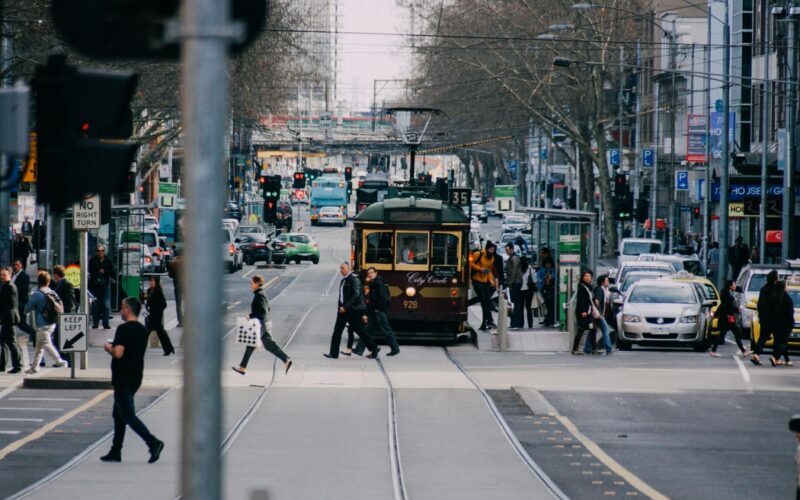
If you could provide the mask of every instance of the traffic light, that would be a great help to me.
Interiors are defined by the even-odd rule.
[[[649,207],[649,197],[646,192],[639,198],[636,208],[636,219],[638,222],[643,224],[648,218],[650,214]]]
[[[281,175],[272,175],[270,176],[262,176],[260,179],[263,195],[265,201],[264,208],[264,221],[268,223],[275,223],[277,219],[277,203],[280,195],[281,187]]]
[[[345,180],[350,181],[352,178],[352,167],[345,167],[344,172],[344,174]]]
[[[616,204],[615,219],[621,221],[627,221],[631,219],[633,215],[633,202],[632,198],[629,193],[619,198],[615,199]]]
[[[317,169],[306,169],[305,171],[308,181],[313,181],[318,178],[321,174],[321,171]]]
[[[303,189],[306,185],[306,181],[305,172],[295,172],[293,176],[293,189]]]
[[[697,206],[693,208],[693,219],[696,220],[700,219],[701,214],[701,210],[699,206]]]
[[[170,35],[170,24],[177,22],[181,0],[52,0],[52,16],[62,38],[75,48],[87,55],[99,58],[165,58],[178,59],[181,37]],[[233,0],[230,9],[232,21],[241,26],[241,33],[230,40],[230,51],[234,54],[240,53],[260,35],[268,15],[268,3],[264,0]]]
[[[620,173],[616,173],[614,177],[614,193],[616,197],[620,197],[625,196],[628,191],[627,180],[625,175]]]
[[[35,96],[38,155],[37,195],[39,203],[48,204],[52,210],[59,212],[90,194],[107,197],[114,193],[131,192],[131,169],[138,145],[127,140],[132,133],[132,117],[130,106],[138,76],[129,72],[88,71],[67,65],[65,55],[54,55],[49,58],[46,66],[37,66],[33,82]],[[135,170],[132,175],[135,184]]]

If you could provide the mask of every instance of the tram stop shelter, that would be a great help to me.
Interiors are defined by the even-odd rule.
[[[549,248],[555,265],[554,275],[557,279],[557,292],[552,305],[548,304],[555,312],[554,320],[560,324],[563,332],[570,319],[564,307],[573,295],[578,285],[580,269],[587,267],[593,270],[597,270],[597,258],[600,240],[598,231],[599,227],[599,216],[596,212],[543,208],[527,208],[523,211],[531,217],[531,232],[529,248],[537,253],[543,248]],[[534,254],[532,262],[541,265],[538,261],[538,255]]]

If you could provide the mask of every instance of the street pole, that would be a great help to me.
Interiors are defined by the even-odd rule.
[[[763,14],[766,18],[765,29],[764,76],[764,83],[762,103],[762,136],[761,141],[762,145],[761,168],[761,198],[759,212],[759,249],[759,264],[765,264],[766,239],[766,214],[767,204],[768,174],[767,165],[770,134],[771,111],[770,100],[771,95],[769,65],[770,67],[770,55],[771,18],[770,10],[766,9]]]
[[[186,297],[186,331],[193,332],[184,339],[184,383],[182,406],[181,495],[190,499],[219,500],[221,496],[221,460],[220,456],[222,401],[221,395],[222,321],[222,285],[219,249],[222,243],[219,222],[225,198],[225,173],[223,168],[225,125],[229,112],[228,45],[234,30],[229,18],[229,1],[211,0],[183,0],[180,10],[182,115],[184,123],[186,162],[193,167],[186,170],[184,182],[186,197],[185,270],[207,270],[207,272],[182,272],[183,288],[194,291]]]
[[[670,92],[671,90],[670,104],[671,138],[670,159],[669,182],[672,189],[668,192],[672,199],[669,205],[669,223],[666,236],[668,241],[668,252],[672,253],[674,245],[675,229],[675,205],[677,205],[677,186],[675,181],[676,143],[676,122],[677,94],[676,83],[677,59],[675,39],[676,35],[676,24],[674,16],[672,22],[672,30],[670,34],[670,55],[671,77]]]
[[[797,54],[795,45],[797,37],[796,27],[797,22],[791,15],[788,22],[787,53],[786,98],[785,112],[786,116],[786,159],[783,174],[782,227],[783,233],[781,245],[781,260],[790,259],[790,252],[793,241],[794,228],[792,227],[794,210],[794,174],[797,150],[796,125],[796,118],[797,94],[796,90],[797,66],[796,58]]]
[[[729,258],[728,254],[729,236],[729,195],[730,185],[729,174],[730,152],[730,136],[729,132],[730,124],[730,37],[729,14],[729,0],[725,0],[723,24],[723,129],[722,159],[720,177],[719,229],[719,272],[717,278],[717,287],[722,289],[727,279]]]
[[[702,258],[705,269],[708,269],[708,254],[710,239],[710,227],[711,163],[710,128],[711,100],[710,96],[711,90],[711,22],[712,16],[709,14],[707,22],[707,35],[705,57],[706,86],[705,97],[705,118],[706,122],[705,139],[705,154],[706,158],[704,178],[703,209],[703,226],[702,249]]]
[[[654,150],[653,169],[653,173],[651,191],[651,214],[650,218],[651,232],[651,238],[655,239],[657,235],[656,226],[658,191],[658,164],[660,160],[659,148],[655,146]],[[656,91],[655,114],[654,120],[656,129],[655,144],[658,145],[660,141],[660,132],[661,128],[660,123],[660,84],[656,83],[654,85]]]
[[[635,213],[632,221],[633,227],[632,237],[638,237],[638,211],[640,195],[641,159],[641,101],[640,97],[642,76],[641,75],[642,71],[641,50],[640,41],[637,40],[636,57],[637,76],[635,98],[636,114],[635,131],[636,141],[635,158],[633,186],[634,190],[634,202],[633,204]]]
[[[10,193],[8,189],[2,189],[0,192],[0,266],[7,267],[11,265],[10,224]],[[0,43],[0,54],[2,57],[0,61],[0,67],[7,76],[0,83],[0,87],[8,87],[11,83],[11,78],[9,72],[11,64],[12,52],[12,40],[9,33],[10,29],[10,23],[2,23],[2,37]],[[0,174],[5,176],[7,171],[11,168],[9,156],[0,151]],[[2,13],[2,1],[0,1],[0,13]]]
[[[623,171],[623,137],[624,131],[623,127],[624,109],[624,46],[619,47],[619,57],[620,67],[619,76],[620,80],[619,84],[618,105],[618,132],[619,138],[618,142],[619,152],[619,163],[618,167],[621,174]],[[620,218],[617,225],[617,242],[621,242],[622,237],[624,221]]]
[[[79,292],[80,312],[87,316],[87,323],[89,317],[90,311],[88,293],[88,270],[89,266],[88,243],[88,230],[79,230],[79,237],[80,269],[80,288]],[[80,353],[81,363],[81,369],[88,369],[88,353],[85,351]],[[74,378],[75,362],[75,353],[71,353],[71,357],[70,361],[72,378]],[[104,297],[100,296],[96,300],[104,300]]]

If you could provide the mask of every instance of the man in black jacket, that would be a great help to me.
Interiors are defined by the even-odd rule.
[[[167,303],[160,285],[160,276],[151,275],[149,279],[149,287],[147,293],[147,305],[148,315],[146,325],[148,333],[155,330],[163,351],[165,357],[175,353],[171,340],[164,327],[163,320],[164,312],[167,307]]]
[[[16,341],[14,326],[19,323],[20,317],[18,305],[18,292],[15,286],[11,281],[11,271],[7,268],[3,268],[0,272],[0,313],[0,372],[5,371],[5,367],[6,359],[4,350],[8,349],[11,360],[12,368],[8,373],[19,373],[21,370],[21,351],[19,346]]]
[[[380,349],[365,330],[363,322],[363,318],[366,308],[360,280],[356,274],[351,272],[350,262],[343,262],[340,266],[340,272],[344,278],[340,281],[337,316],[331,341],[329,353],[324,353],[325,357],[334,359],[338,358],[342,333],[348,323],[352,326],[356,333],[370,351],[368,358],[376,358]]]
[[[363,321],[369,325],[367,329],[370,335],[376,331],[385,336],[391,349],[387,356],[394,356],[400,353],[400,349],[396,337],[389,323],[388,318],[386,313],[390,302],[390,295],[388,287],[382,277],[378,275],[377,271],[375,267],[369,267],[367,270],[367,278],[369,285],[369,290],[366,298],[367,314],[362,317]],[[360,339],[354,351],[357,355],[362,355],[364,348],[364,342]]]
[[[98,328],[99,321],[102,319],[103,328],[110,329],[109,319],[110,303],[110,281],[114,273],[114,267],[112,261],[105,255],[105,246],[99,245],[96,250],[96,255],[89,259],[88,267],[89,279],[89,289],[96,298],[92,313],[92,328]]]
[[[757,304],[757,308],[760,324],[760,335],[755,345],[751,346],[753,353],[750,359],[753,364],[760,365],[760,356],[762,353],[764,344],[770,337],[774,336],[775,330],[775,323],[774,319],[776,316],[774,305],[771,301],[776,289],[776,285],[779,277],[776,270],[771,270],[767,275],[767,282],[760,290]]]
[[[11,278],[11,282],[16,286],[18,293],[18,301],[19,319],[18,328],[29,335],[31,345],[35,345],[35,331],[31,326],[27,324],[24,311],[29,299],[30,278],[25,270],[25,263],[20,259],[14,260],[14,271]]]

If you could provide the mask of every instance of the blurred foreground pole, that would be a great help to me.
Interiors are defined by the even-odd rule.
[[[181,274],[184,289],[193,291],[185,298],[184,377],[182,429],[182,455],[181,484],[183,498],[194,500],[219,500],[221,496],[221,462],[220,455],[222,406],[220,380],[222,337],[221,237],[220,224],[225,193],[224,144],[225,126],[229,103],[228,68],[228,47],[232,34],[229,0],[182,0],[180,21],[182,118],[185,136],[186,168],[183,180],[187,203],[185,222],[184,270]]]

